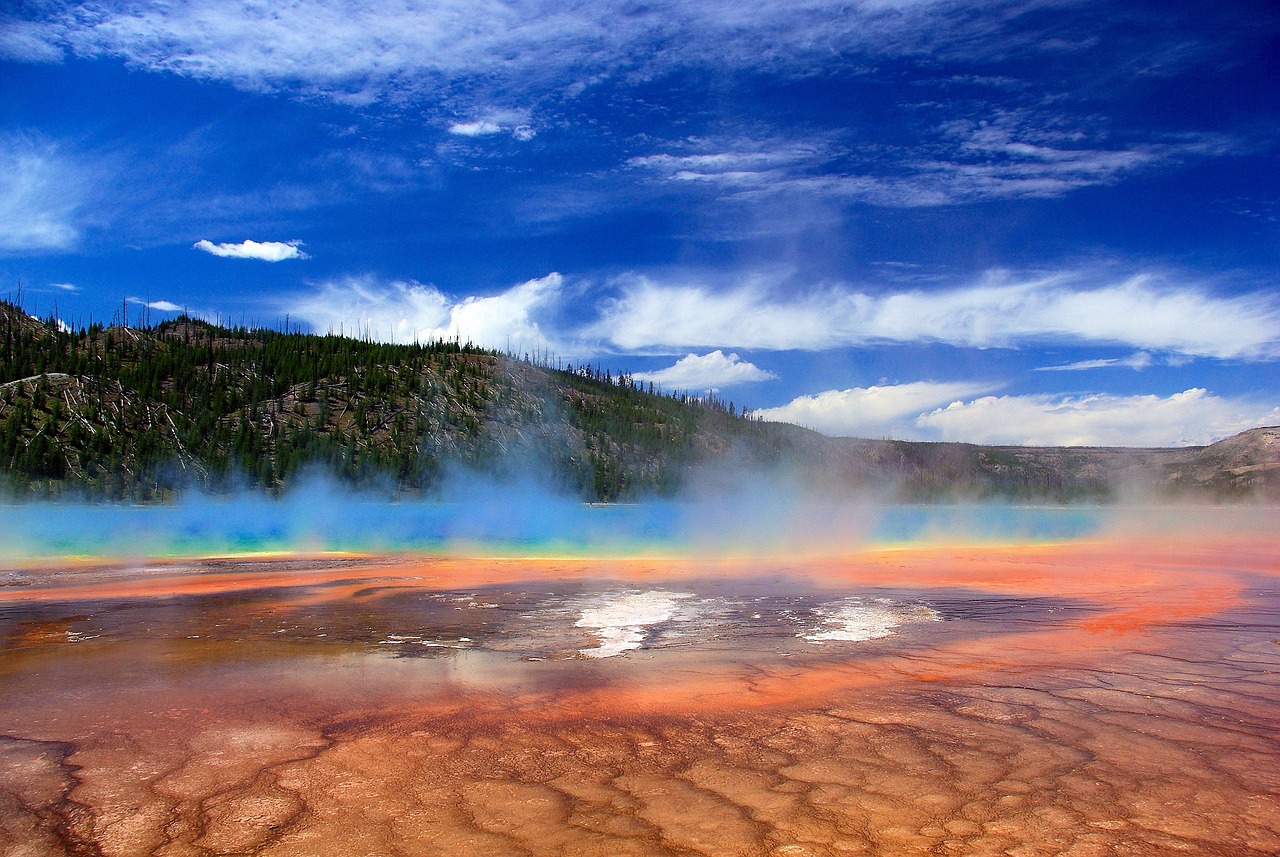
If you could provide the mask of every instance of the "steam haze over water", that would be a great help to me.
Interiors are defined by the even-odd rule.
[[[171,505],[152,506],[58,503],[0,507],[0,550],[8,561],[66,556],[101,557],[196,557],[255,553],[330,552],[421,554],[494,553],[505,555],[775,555],[836,552],[868,545],[953,540],[965,542],[1054,541],[1084,537],[1104,529],[1110,513],[1098,507],[1032,507],[999,505],[913,506],[798,501],[772,505],[727,497],[697,501],[653,500],[631,505],[591,505],[538,493],[505,492],[495,487],[491,496],[453,502],[392,502],[334,492],[301,491],[279,500],[251,496],[191,499]]]

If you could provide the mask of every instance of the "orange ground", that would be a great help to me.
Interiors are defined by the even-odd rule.
[[[0,683],[0,850],[8,854],[1059,854],[1263,854],[1280,852],[1280,538],[1227,535],[1117,538],[1095,543],[1009,547],[933,546],[781,561],[323,558],[14,570],[0,591]],[[410,603],[406,594],[612,581],[631,587],[733,586],[771,576],[812,593],[901,590],[961,602],[1040,605],[1012,620],[976,614],[864,643],[807,648],[779,637],[712,639],[599,661],[523,659],[499,646],[428,659],[390,658],[355,632]],[[345,631],[307,636],[280,631],[307,622]],[[499,625],[516,614],[496,609],[483,614]]]

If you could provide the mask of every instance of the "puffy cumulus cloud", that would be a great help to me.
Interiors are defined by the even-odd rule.
[[[643,382],[651,382],[667,388],[698,391],[713,390],[737,384],[763,381],[775,378],[775,374],[740,358],[736,353],[727,354],[718,349],[703,355],[689,354],[670,367],[652,372],[634,373],[633,378]]]
[[[563,279],[557,272],[516,285],[495,295],[452,299],[434,286],[410,281],[381,281],[371,277],[349,277],[322,283],[314,293],[290,297],[277,308],[307,323],[316,331],[369,337],[374,340],[403,343],[456,339],[490,348],[517,352],[544,349],[564,354],[562,347],[545,335],[539,321],[543,314],[553,313],[560,303]]]
[[[518,141],[525,142],[533,139],[537,134],[536,130],[530,123],[530,112],[525,110],[501,109],[489,109],[472,120],[455,122],[449,125],[447,129],[449,133],[456,136],[476,138],[495,135],[507,132]]]
[[[478,137],[501,133],[502,127],[494,122],[479,120],[471,122],[455,123],[449,126],[448,131],[452,134],[469,137]]]
[[[920,432],[937,439],[989,444],[1009,444],[1047,446],[1116,446],[1159,447],[1206,444],[1254,427],[1280,423],[1280,408],[1274,403],[1251,398],[1217,396],[1200,387],[1163,397],[1156,395],[1121,396],[1106,394],[1074,396],[1015,395],[982,397],[969,401],[957,401],[921,415],[914,421]]]
[[[163,312],[180,312],[185,309],[176,303],[166,300],[147,300],[135,297],[129,297],[125,299],[130,303]]]
[[[276,242],[272,241],[260,242],[247,239],[237,244],[229,243],[214,243],[208,240],[203,239],[194,243],[193,248],[219,257],[241,259],[255,259],[270,262],[276,262],[292,259],[305,259],[309,257],[300,249],[301,241]]]
[[[556,272],[543,277],[526,281],[494,296],[470,296],[451,306],[448,333],[496,349],[509,349],[514,352],[535,349],[563,350],[545,334],[538,322],[539,313],[551,313],[559,304],[562,294],[563,278]]]
[[[975,382],[914,382],[830,391],[798,398],[783,406],[753,411],[760,419],[793,423],[835,436],[882,437],[915,440],[939,440],[996,445],[1161,447],[1206,444],[1257,426],[1280,423],[1280,405],[1254,398],[1217,396],[1200,387],[1167,396],[1094,394],[1075,396],[1051,395],[981,395],[1000,385]]]
[[[435,287],[411,281],[380,281],[372,277],[353,276],[322,282],[314,293],[289,297],[278,309],[308,324],[316,331],[366,337],[379,341],[406,343],[436,339],[448,325],[450,300]]]
[[[998,385],[978,382],[940,382],[921,381],[901,384],[864,387],[828,391],[809,396],[802,396],[781,407],[758,409],[753,412],[756,417],[767,421],[792,423],[834,436],[907,438],[917,434],[916,422],[921,413],[934,406],[960,398],[990,391]]]
[[[1111,343],[1181,355],[1227,359],[1272,359],[1280,356],[1280,300],[1265,292],[1218,296],[1203,288],[1144,274],[1113,280],[1074,271],[1023,279],[994,271],[973,284],[929,291],[865,292],[842,285],[795,297],[760,281],[726,288],[699,283],[666,283],[637,275],[618,282],[619,297],[606,307],[592,332],[622,349],[655,351],[702,347],[812,350],[883,343],[939,343],[976,348],[1015,347],[1025,343],[1066,342]]]
[[[84,181],[80,169],[51,142],[38,135],[19,134],[0,134],[0,253],[18,253],[69,250],[77,243],[80,235],[74,217],[81,204]]]

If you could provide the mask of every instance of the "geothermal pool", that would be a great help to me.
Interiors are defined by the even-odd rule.
[[[668,543],[653,551],[522,551],[509,540],[493,552],[356,551],[198,557],[155,543],[130,559],[13,551],[0,574],[0,848],[5,855],[359,854],[404,855],[1274,854],[1280,851],[1280,535],[1270,510],[1163,510],[1114,516],[1000,509],[996,526],[892,524],[890,537],[827,542],[739,552]]]

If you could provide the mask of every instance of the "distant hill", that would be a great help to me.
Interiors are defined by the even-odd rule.
[[[898,474],[901,499],[927,500],[937,496],[964,497],[1042,497],[1046,499],[1108,501],[1123,499],[1247,500],[1280,501],[1280,427],[1260,427],[1207,446],[1171,448],[985,446],[957,443],[930,443],[831,439],[833,444],[853,447],[846,455],[864,469],[867,479],[877,474]]]
[[[0,302],[0,473],[18,496],[77,495],[101,499],[163,500],[184,489],[284,491],[307,473],[323,472],[357,486],[403,494],[430,493],[453,467],[503,478],[524,475],[593,501],[669,495],[688,487],[757,474],[796,480],[816,492],[873,491],[886,498],[927,501],[997,497],[1057,501],[1108,501],[1132,492],[1203,499],[1280,499],[1280,428],[1259,428],[1206,447],[1170,449],[1037,448],[830,438],[795,426],[754,421],[729,402],[659,394],[629,378],[581,366],[549,365],[452,342],[397,346],[335,336],[221,327],[185,317],[147,328],[95,325],[77,332],[33,318],[16,305]]]

